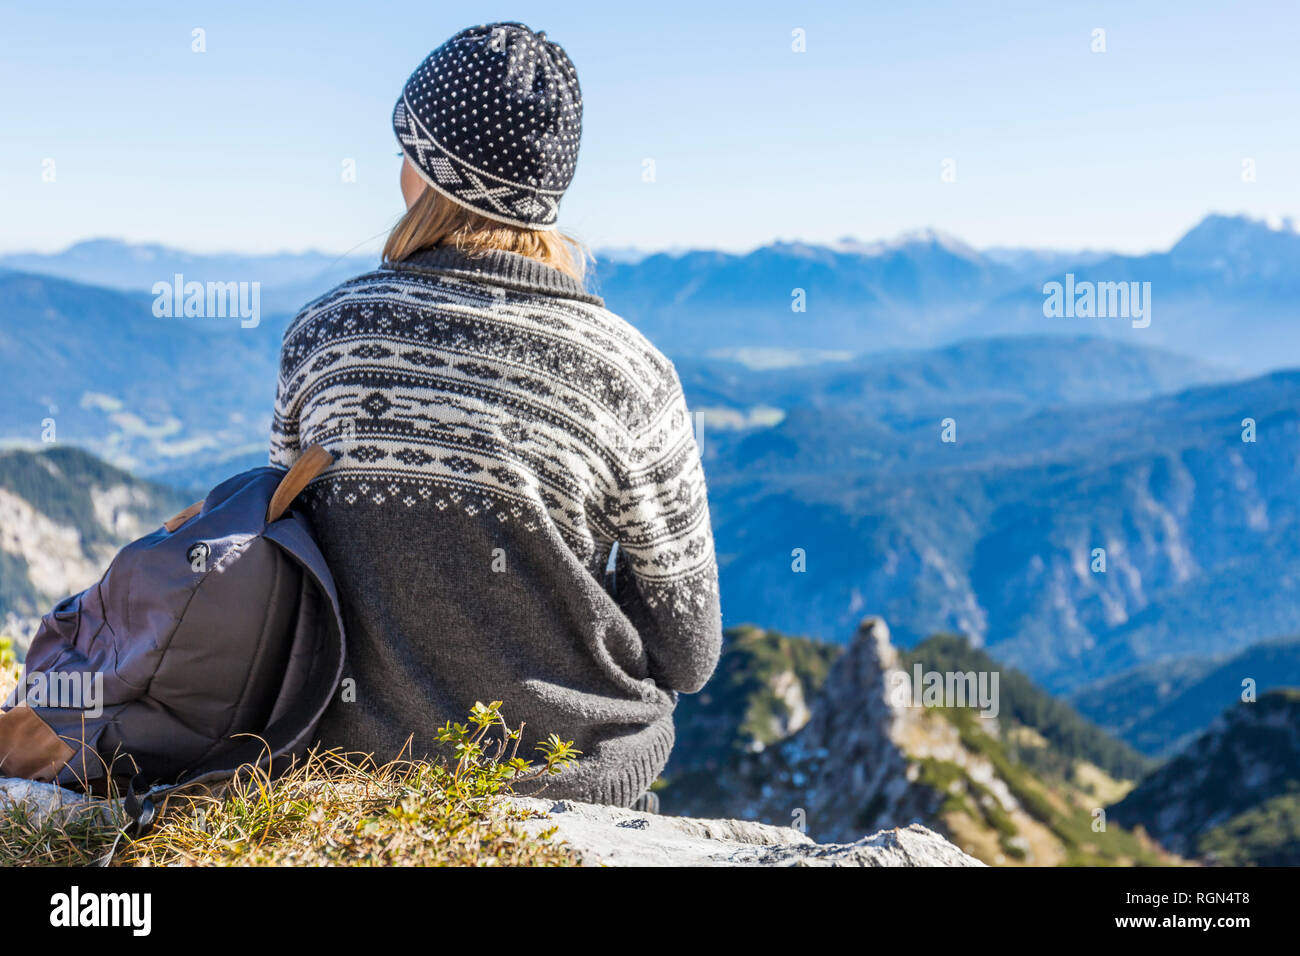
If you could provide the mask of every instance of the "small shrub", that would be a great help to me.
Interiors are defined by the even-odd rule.
[[[0,818],[0,865],[82,865],[97,863],[117,866],[292,865],[387,866],[391,865],[572,866],[582,861],[569,847],[551,841],[553,828],[533,837],[518,824],[532,815],[505,800],[515,786],[552,777],[575,763],[579,752],[553,734],[539,744],[535,762],[518,756],[523,727],[511,729],[501,714],[501,702],[475,705],[466,723],[447,723],[435,736],[450,749],[448,758],[431,761],[400,760],[378,765],[367,756],[334,752],[314,753],[284,774],[274,776],[250,767],[215,793],[179,793],[167,801],[154,827],[145,836],[130,837],[118,802],[94,799],[84,810],[61,819],[39,820],[15,806]]]

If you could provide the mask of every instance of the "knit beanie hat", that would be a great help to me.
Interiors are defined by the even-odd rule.
[[[518,23],[495,23],[464,29],[434,51],[409,77],[393,113],[393,126],[404,153],[429,186],[454,201],[490,219],[532,229],[555,228],[560,198],[573,178],[581,133],[582,99],[575,68],[560,45]]]

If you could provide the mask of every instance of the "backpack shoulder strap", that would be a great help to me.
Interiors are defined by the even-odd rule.
[[[300,493],[334,461],[333,455],[321,445],[312,445],[303,452],[282,479],[273,495],[267,510],[266,521],[272,523],[281,517]]]
[[[269,524],[280,518],[300,493],[334,461],[333,455],[320,445],[313,445],[306,449],[281,480],[268,507],[266,520]],[[173,532],[202,511],[205,500],[201,498],[162,524],[167,532]]]
[[[164,529],[170,533],[175,531],[181,526],[200,512],[204,503],[202,498],[163,523]]]

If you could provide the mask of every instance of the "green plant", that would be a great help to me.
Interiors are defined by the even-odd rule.
[[[312,754],[282,774],[249,767],[216,792],[179,794],[167,802],[156,825],[143,837],[131,838],[118,802],[96,798],[73,814],[43,818],[15,807],[0,818],[0,865],[84,865],[96,863],[118,866],[330,865],[335,866],[444,865],[495,866],[567,866],[581,863],[579,856],[563,844],[552,842],[554,827],[533,836],[519,823],[537,815],[506,800],[514,786],[553,776],[572,766],[581,753],[552,734],[536,746],[540,757],[534,762],[517,757],[524,727],[510,729],[497,702],[476,704],[465,723],[448,723],[435,734],[451,753],[437,760],[399,760],[379,765],[366,756],[331,751]]]
[[[563,742],[553,733],[535,747],[542,754],[542,765],[537,767],[517,755],[524,725],[511,730],[501,713],[502,701],[495,701],[487,705],[477,701],[469,716],[469,725],[449,722],[434,735],[437,741],[452,747],[456,761],[451,783],[458,789],[463,788],[466,796],[482,796],[559,773],[575,763],[581,752],[575,749],[572,741]]]

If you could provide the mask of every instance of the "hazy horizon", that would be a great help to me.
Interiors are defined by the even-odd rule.
[[[647,257],[658,254],[681,255],[696,251],[707,251],[744,255],[765,247],[802,245],[829,248],[850,244],[887,247],[928,234],[954,240],[981,253],[1016,252],[1032,252],[1062,255],[1094,255],[1104,253],[1139,255],[1166,252],[1188,231],[1211,216],[1248,219],[1276,231],[1297,232],[1295,223],[1289,216],[1256,216],[1244,211],[1229,211],[1210,209],[1195,219],[1169,244],[1132,251],[1123,251],[1120,243],[1086,247],[1059,247],[1023,243],[1013,244],[979,245],[954,232],[929,225],[914,226],[888,235],[872,236],[847,234],[831,240],[811,240],[799,237],[778,236],[759,242],[733,247],[682,245],[655,248],[631,245],[593,247],[595,254]],[[353,256],[377,255],[383,239],[367,244],[366,248],[339,250],[316,246],[246,249],[227,247],[208,248],[144,238],[132,239],[120,234],[97,234],[84,236],[42,248],[31,246],[0,247],[0,256],[29,255],[49,256],[64,253],[77,246],[98,242],[117,242],[132,248],[157,247],[194,255],[259,257],[309,255],[342,258]]]

